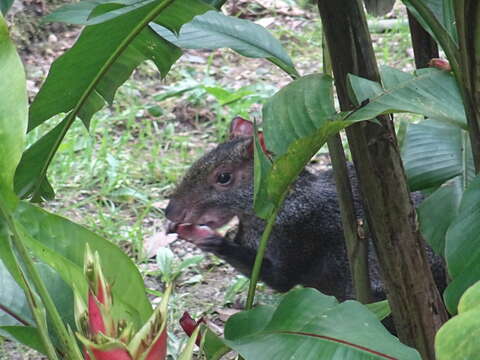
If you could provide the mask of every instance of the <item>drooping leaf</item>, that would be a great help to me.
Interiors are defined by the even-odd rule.
[[[480,343],[478,339],[480,335],[480,282],[478,282],[466,291],[461,298],[458,310],[459,315],[453,317],[442,326],[435,337],[435,352],[437,360],[464,359],[475,359],[480,353]]]
[[[324,295],[313,289],[306,288],[289,292],[276,309],[269,306],[259,306],[252,310],[239,313],[231,317],[228,321],[225,328],[225,343],[237,351],[247,360],[274,359],[278,360],[295,358],[302,359],[330,359],[334,358],[345,359],[349,358],[362,359],[421,359],[417,351],[402,344],[384,328],[380,322],[366,307],[355,301],[348,301],[338,304],[334,298]]]
[[[462,128],[466,129],[466,119],[462,99],[455,80],[451,74],[435,69],[419,69],[413,75],[388,67],[382,67],[381,76],[384,83],[383,89],[378,83],[349,74],[349,84],[359,104],[368,99],[368,103],[355,111],[348,119],[355,120],[374,118],[379,115],[384,114],[403,112],[410,112],[452,124]]]
[[[477,176],[470,184],[464,192],[457,215],[454,219],[447,232],[446,239],[445,254],[449,273],[453,280],[449,285],[445,293],[446,304],[450,312],[454,312],[461,296],[467,288],[480,279],[480,176]]]
[[[255,209],[259,216],[266,217],[269,208],[276,207],[281,203],[290,185],[297,177],[311,158],[324,144],[329,136],[352,124],[352,121],[341,121],[343,114],[337,115],[334,108],[331,93],[331,77],[324,75],[314,74],[297,79],[275,94],[265,105],[263,109],[263,126],[265,134],[267,149],[274,153],[274,160],[271,165],[264,159],[264,155],[257,156],[255,179],[255,186],[260,188],[255,189]],[[262,171],[258,171],[261,167]]]
[[[152,60],[164,77],[172,65],[177,60],[181,53],[180,49],[155,34],[147,25],[151,22],[157,22],[177,32],[185,22],[190,21],[194,16],[210,9],[206,4],[196,0],[146,0],[133,3],[125,7],[128,11],[107,21],[86,27],[73,47],[55,61],[44,84],[35,98],[30,108],[29,129],[33,129],[56,114],[68,112],[63,129],[53,141],[49,140],[52,146],[41,153],[42,160],[34,164],[26,157],[17,178],[22,180],[19,186],[25,194],[33,191],[34,199],[45,189],[45,175],[48,167],[63,138],[74,120],[79,116],[88,128],[91,116],[108,102],[112,102],[116,91],[128,78],[136,67],[145,60]],[[83,16],[87,16],[95,3],[90,2],[86,6],[81,3],[79,11],[70,17],[77,20]],[[34,173],[27,170],[34,167],[39,170]],[[35,180],[26,182],[29,178]],[[29,187],[25,188],[26,183]]]
[[[15,170],[19,162],[24,146],[27,121],[27,108],[28,104],[27,97],[25,76],[22,64],[14,46],[10,39],[6,22],[0,14],[0,202],[11,209],[15,206],[17,201],[13,191],[13,181]]]
[[[223,15],[221,12],[213,11],[209,11],[202,15],[196,17],[190,22],[184,25],[177,36],[166,28],[157,24],[150,24],[151,28],[158,34],[167,40],[181,48],[190,49],[208,49],[212,50],[225,47],[230,48],[242,55],[247,57],[258,58],[266,58],[279,66],[290,74],[297,74],[294,65],[292,61],[278,40],[271,35],[266,29],[259,25],[249,21],[230,16]]]
[[[50,261],[57,271],[64,272],[70,271],[70,274],[61,274],[64,279],[76,279],[77,268],[82,269],[85,244],[88,243],[91,249],[98,252],[101,258],[109,259],[103,265],[106,277],[113,284],[112,291],[114,296],[122,306],[124,317],[132,319],[137,325],[146,321],[152,312],[150,303],[145,293],[143,281],[136,267],[132,262],[118,247],[83,227],[59,216],[51,214],[29,203],[21,202],[16,214],[16,218],[28,232],[39,244],[30,244],[33,250],[40,251],[43,245],[46,249],[43,255],[45,261]],[[53,258],[53,253],[56,253],[63,258]],[[75,265],[69,267],[69,262]]]
[[[412,191],[421,190],[439,186],[449,179],[466,173],[472,165],[465,161],[466,157],[464,153],[466,151],[471,152],[470,146],[465,147],[465,132],[456,126],[447,123],[429,119],[416,124],[409,124],[404,142],[402,158],[404,163],[409,186]]]
[[[31,146],[24,152],[20,163],[15,174],[15,191],[18,196],[22,198],[26,198],[32,194],[39,195],[32,200],[38,203],[42,199],[52,199],[54,195],[53,189],[47,179],[46,174],[46,169],[53,158],[53,154],[57,150],[64,133],[68,130],[69,124],[69,117],[66,117],[56,126]]]

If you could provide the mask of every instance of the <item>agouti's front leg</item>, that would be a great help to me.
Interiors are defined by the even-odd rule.
[[[192,243],[204,251],[211,252],[226,261],[243,274],[250,277],[256,255],[256,253],[253,249],[234,243],[208,227],[190,224],[181,224],[177,226],[176,231],[179,237]],[[285,272],[277,268],[267,256],[263,260],[260,278],[270,286],[276,290],[282,292],[287,291],[296,284],[284,276]]]

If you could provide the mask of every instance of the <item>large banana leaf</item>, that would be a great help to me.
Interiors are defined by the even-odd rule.
[[[164,77],[173,63],[177,60],[181,53],[180,49],[157,35],[147,26],[152,21],[175,31],[179,31],[180,27],[195,16],[211,9],[205,3],[195,0],[145,0],[131,3],[127,6],[116,5],[111,11],[125,11],[100,23],[86,27],[73,47],[55,61],[45,82],[30,107],[29,131],[55,115],[67,112],[65,119],[55,128],[45,135],[48,140],[40,139],[42,146],[34,144],[24,155],[21,166],[16,175],[16,187],[24,197],[30,195],[35,199],[45,195],[46,171],[63,138],[74,120],[79,116],[87,127],[91,116],[108,102],[112,101],[117,88],[126,81],[134,69],[146,59],[153,61]],[[108,1],[99,1],[97,7],[102,6],[103,17],[107,16]],[[83,4],[83,15],[95,10],[91,3]],[[79,15],[77,12],[73,17],[78,19]]]
[[[407,73],[388,67],[382,67],[381,72],[383,87],[378,83],[349,74],[349,83],[358,103],[366,104],[353,113],[348,119],[352,120],[368,118],[374,118],[379,115],[392,113],[407,112],[418,114],[442,121],[467,129],[464,106],[455,80],[451,74],[435,69],[421,69],[412,74]]]
[[[292,61],[278,40],[270,34],[270,32],[261,26],[252,22],[234,17],[224,15],[220,12],[214,11],[210,11],[202,15],[197,16],[190,22],[182,27],[178,36],[163,26],[156,24],[151,24],[151,28],[158,34],[178,47],[188,49],[208,49],[212,50],[220,48],[230,48],[242,55],[247,57],[258,58],[266,58],[290,74],[298,75]]]
[[[13,209],[16,203],[16,199],[13,189],[13,183],[15,170],[20,160],[24,145],[27,120],[27,105],[28,105],[24,70],[15,48],[9,37],[7,25],[0,14],[0,202],[2,207],[5,206]]]
[[[412,191],[427,189],[441,185],[446,181],[456,176],[461,175],[466,179],[470,179],[473,169],[473,162],[471,158],[471,150],[468,139],[468,134],[463,130],[456,126],[443,122],[431,119],[427,119],[417,124],[409,124],[407,130],[402,154],[409,185]]]
[[[252,310],[236,314],[230,318],[225,327],[225,343],[239,353],[247,360],[277,360],[298,358],[303,360],[330,359],[398,359],[407,360],[420,359],[418,352],[401,343],[384,328],[380,322],[366,307],[355,301],[347,301],[340,304],[332,297],[324,295],[313,289],[291,290],[276,308],[269,306],[259,306]]]

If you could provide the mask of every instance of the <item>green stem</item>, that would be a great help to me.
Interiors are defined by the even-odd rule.
[[[28,251],[23,242],[14,220],[10,213],[4,208],[3,204],[0,204],[0,214],[5,220],[12,234],[11,238],[14,246],[18,254],[25,266],[30,279],[34,285],[35,289],[52,320],[53,325],[64,347],[68,359],[77,359],[81,360],[75,340],[70,337],[64,325],[63,321],[56,308],[54,303],[33,262],[29,255]],[[36,302],[31,289],[27,281],[25,276],[23,276],[26,288],[24,289],[29,302],[43,340],[46,341],[46,350],[49,351],[49,346],[53,346],[48,338],[48,334],[41,334],[46,330],[39,313],[39,307]],[[54,353],[49,355],[49,359],[58,359]]]
[[[23,289],[37,327],[40,337],[45,349],[46,354],[49,359],[58,360],[54,347],[49,337],[48,330],[46,326],[44,312],[42,315],[42,304],[37,304],[32,288],[23,271],[16,257],[12,251],[12,258],[14,261],[13,265],[19,275],[15,279],[20,287]],[[5,208],[0,204],[0,216],[7,220],[7,213]],[[6,241],[10,242],[7,237]]]
[[[246,307],[247,310],[252,308],[254,300],[256,285],[258,281],[262,264],[268,241],[274,225],[278,211],[283,201],[282,199],[272,212],[269,217],[261,239],[258,248],[251,276],[248,293]]]

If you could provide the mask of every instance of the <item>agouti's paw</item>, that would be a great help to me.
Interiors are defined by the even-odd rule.
[[[222,236],[207,226],[203,226],[191,224],[179,224],[176,229],[179,238],[183,239],[192,243],[204,251],[216,253],[220,253],[226,240]]]

